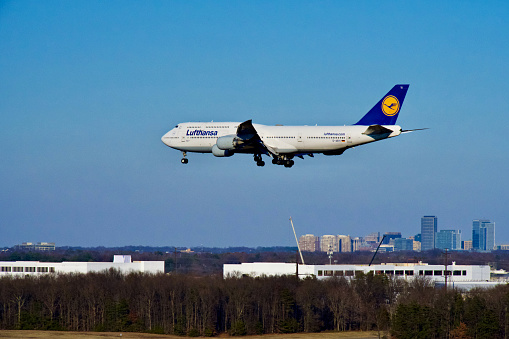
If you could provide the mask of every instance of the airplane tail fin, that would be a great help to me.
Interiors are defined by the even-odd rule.
[[[355,125],[395,125],[409,86],[408,84],[398,84],[393,87],[367,114],[358,121]]]

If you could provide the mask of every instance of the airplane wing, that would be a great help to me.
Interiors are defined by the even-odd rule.
[[[240,123],[236,131],[237,137],[243,140],[243,148],[257,148],[259,151],[259,153],[278,155],[278,152],[271,147],[265,144],[261,139],[258,134],[258,133],[252,123],[251,119]]]
[[[243,122],[238,126],[236,134],[237,134],[237,137],[243,140],[247,141],[257,137],[259,139],[260,139],[256,130],[252,124],[252,120],[248,120],[244,122]]]

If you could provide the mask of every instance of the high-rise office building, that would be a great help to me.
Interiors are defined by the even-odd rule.
[[[374,232],[369,234],[364,237],[365,242],[371,242],[378,243],[380,240],[380,233],[378,232]]]
[[[396,238],[393,240],[394,244],[394,251],[412,251],[413,249],[413,239],[401,238]]]
[[[494,249],[495,245],[495,223],[485,219],[477,219],[473,220],[472,227],[472,249],[475,250],[486,251],[490,251]]]
[[[483,223],[489,222],[489,220],[477,219],[478,220],[473,220],[472,227],[472,248],[475,250],[479,250],[481,249],[480,242],[480,228]]]
[[[401,233],[402,232],[386,232],[385,234],[384,232],[383,244],[390,244],[392,239],[395,239],[402,238]]]
[[[435,235],[437,231],[437,216],[425,216],[421,218],[421,251],[431,250],[435,248]]]
[[[439,249],[460,250],[461,248],[461,230],[440,230],[436,235],[435,247]]]
[[[495,249],[495,223],[490,221],[486,221],[488,222],[482,222],[479,229],[479,250],[484,251],[491,251]]]
[[[320,238],[317,236],[312,235],[314,234],[308,234],[301,236],[299,239],[299,246],[302,252],[303,251],[312,252],[319,251],[320,249]]]

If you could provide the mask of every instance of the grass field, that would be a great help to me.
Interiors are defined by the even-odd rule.
[[[106,332],[75,332],[53,331],[21,331],[16,330],[12,331],[0,331],[0,338],[22,338],[47,339],[51,338],[64,339],[89,339],[120,338],[127,338],[131,339],[135,338],[148,339],[168,339],[187,338],[177,336],[126,332],[128,333]],[[269,335],[244,336],[237,338],[258,339],[340,339],[344,338],[359,339],[373,339],[378,338],[378,334],[374,330],[369,332],[335,332],[313,333],[279,334]],[[219,336],[219,338],[224,338],[229,336]]]

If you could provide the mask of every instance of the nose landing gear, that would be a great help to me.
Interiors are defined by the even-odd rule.
[[[186,152],[183,152],[183,159],[182,157],[181,162],[182,164],[186,164],[188,163],[188,159],[186,158],[187,154]]]

